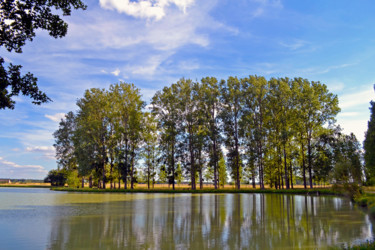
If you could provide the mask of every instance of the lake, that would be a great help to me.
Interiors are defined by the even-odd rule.
[[[360,243],[373,237],[373,223],[365,211],[357,207],[347,199],[338,197],[270,194],[192,194],[100,193],[72,193],[51,191],[47,189],[15,188],[0,188],[0,249],[242,249],[320,249],[335,246]]]

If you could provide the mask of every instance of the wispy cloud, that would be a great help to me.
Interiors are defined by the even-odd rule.
[[[279,9],[283,8],[283,6],[281,2],[281,0],[253,0],[251,1],[257,4],[257,7],[253,10],[251,14],[253,18],[257,18],[263,16],[267,13],[268,13],[270,9]]]
[[[307,45],[309,44],[309,42],[302,40],[297,39],[289,42],[279,42],[280,45],[287,48],[291,50],[297,50],[303,48]]]
[[[65,117],[65,113],[57,113],[53,115],[47,115],[47,114],[44,116],[52,121],[56,122],[60,122],[62,118],[63,120]]]
[[[339,113],[338,116],[341,117],[355,117],[359,115],[359,113],[357,112],[341,112],[343,113]]]
[[[110,73],[114,75],[116,76],[120,76],[119,75],[121,71],[117,68],[112,72]]]
[[[163,18],[166,14],[166,10],[170,5],[174,5],[178,7],[181,11],[186,12],[186,8],[194,4],[195,0],[163,0],[159,1],[141,0],[137,1],[123,0],[100,0],[100,4],[102,8],[112,10],[116,10],[121,13],[124,13],[131,16],[138,18],[153,18],[159,20]]]
[[[2,157],[0,157],[0,177],[13,178],[42,178],[48,171],[43,168],[45,167],[38,165],[21,165],[7,160]]]
[[[32,147],[26,147],[26,151],[29,152],[37,153],[41,153],[43,157],[47,159],[53,160],[57,159],[55,157],[55,148],[52,146],[34,146]]]
[[[370,88],[366,90],[361,90],[361,91],[348,94],[346,94],[339,96],[339,105],[342,109],[346,109],[355,107],[364,104],[369,105],[369,102],[374,99],[375,94],[374,93],[374,89]]]

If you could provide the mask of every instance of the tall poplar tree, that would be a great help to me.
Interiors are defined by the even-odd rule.
[[[241,164],[240,153],[240,124],[242,117],[243,113],[242,104],[241,102],[243,97],[242,89],[240,80],[236,77],[229,77],[226,82],[222,81],[220,85],[221,91],[221,95],[223,107],[221,114],[221,118],[223,123],[223,130],[225,137],[225,144],[227,148],[228,152],[227,156],[228,162],[232,169],[232,174],[235,180],[237,190],[240,189]]]
[[[364,147],[364,151],[365,169],[366,181],[370,181],[372,177],[374,180],[375,174],[375,102],[371,101],[370,104],[370,119],[368,122],[368,128],[365,134]],[[374,88],[375,90],[375,86],[374,84]]]

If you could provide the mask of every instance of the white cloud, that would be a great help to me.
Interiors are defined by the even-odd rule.
[[[271,9],[279,9],[283,8],[283,6],[280,0],[254,0],[251,2],[255,2],[258,5],[251,14],[251,15],[253,18],[257,18],[265,15]]]
[[[339,96],[339,104],[340,108],[345,109],[352,108],[361,105],[369,105],[369,103],[374,97],[375,96],[374,91],[372,88],[368,88],[367,90],[363,90],[361,91],[343,95]]]
[[[65,117],[65,113],[57,113],[53,115],[47,115],[46,113],[45,117],[55,122],[60,122],[62,118],[63,120]]]
[[[195,0],[158,0],[154,1],[146,0],[133,1],[127,0],[100,0],[100,4],[102,8],[112,10],[116,10],[120,13],[124,13],[131,16],[138,18],[145,18],[149,19],[152,18],[156,20],[162,19],[166,14],[166,8],[170,6],[170,5],[174,5],[178,7],[181,11],[186,12],[186,8],[192,5]]]
[[[339,117],[355,117],[359,115],[359,113],[357,112],[341,112],[343,113],[339,113],[338,116]]]
[[[40,153],[42,154],[44,158],[51,160],[55,160],[55,148],[52,146],[34,146],[32,147],[26,147],[26,150],[27,152]]]
[[[344,90],[345,86],[346,85],[342,82],[334,81],[330,81],[326,84],[328,87],[329,91],[333,93],[338,92]]]
[[[117,69],[110,73],[116,76],[120,76],[119,75],[121,71],[117,68],[115,68]]]
[[[279,42],[280,45],[287,48],[291,50],[296,50],[301,48],[304,47],[309,44],[307,41],[297,39],[293,41],[292,41],[288,43],[289,42]]]
[[[48,171],[43,168],[45,167],[38,165],[20,165],[16,163],[6,160],[2,157],[0,157],[0,177],[5,178],[3,177],[10,178],[42,178]]]
[[[360,119],[352,117],[348,118],[350,117],[339,118],[338,116],[338,124],[343,128],[343,132],[346,134],[354,133],[356,136],[359,142],[362,143],[364,140],[364,136],[365,132],[367,129],[367,119]]]

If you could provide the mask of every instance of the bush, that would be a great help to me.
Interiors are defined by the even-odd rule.
[[[361,196],[363,192],[362,188],[357,184],[355,183],[345,183],[341,185],[337,184],[332,185],[332,191],[336,193],[341,193],[349,197],[349,198],[354,199]]]
[[[67,176],[67,171],[63,169],[59,170],[50,170],[47,176],[44,180],[45,183],[51,183],[51,186],[64,186],[66,182]]]
[[[75,187],[79,188],[80,184],[80,180],[78,176],[78,172],[76,171],[71,171],[67,176],[67,178],[66,183],[67,183],[69,187]]]

